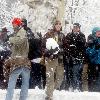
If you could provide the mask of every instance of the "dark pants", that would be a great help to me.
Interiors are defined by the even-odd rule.
[[[65,66],[65,73],[66,87],[65,85],[66,89],[70,89],[68,88],[71,87],[74,89],[82,90],[82,78],[81,80],[82,76],[83,65],[81,63],[77,64],[67,63]]]
[[[72,86],[73,84],[73,89],[83,90],[82,89],[82,78],[81,80],[82,76],[83,65],[81,64],[75,64],[77,65],[73,65],[73,70],[72,68],[73,76],[73,82]]]
[[[64,74],[64,84],[63,85],[65,90],[66,90],[70,89],[68,88],[71,87],[72,83],[72,77],[73,79],[72,70],[72,66],[71,66],[67,63],[65,64],[64,65],[64,71],[65,69]]]
[[[5,80],[3,70],[3,63],[4,62],[0,61],[0,88],[4,88],[3,89],[7,88],[7,83],[8,82],[4,81]]]
[[[93,64],[89,64],[88,71],[88,87],[89,91],[95,91],[95,84],[97,73],[96,66]]]
[[[99,70],[97,77],[96,75],[95,87],[95,92],[100,92],[100,72]]]
[[[40,64],[36,63],[31,63],[32,68],[31,71],[30,75],[30,79],[29,84],[30,82],[30,88],[35,88],[37,85],[41,90],[41,88],[44,89],[45,88],[46,80],[46,67]]]
[[[88,83],[89,91],[96,92],[100,92],[100,65],[89,64],[88,73]]]

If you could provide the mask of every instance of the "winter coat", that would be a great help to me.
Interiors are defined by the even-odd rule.
[[[16,69],[17,68],[21,66],[24,66],[30,68],[30,61],[28,59],[29,45],[28,40],[26,36],[26,32],[22,27],[12,38],[11,36],[9,40],[12,45],[11,47],[12,55],[11,53],[11,58],[9,58],[9,59],[5,61],[4,68],[6,72],[7,70],[7,73],[9,69],[9,72],[9,73]]]
[[[17,34],[16,33],[14,37],[10,37],[10,39],[9,40],[12,45],[11,49],[12,51],[12,56],[11,54],[12,59],[14,57],[20,56],[24,58],[27,58],[28,57],[29,47],[28,40],[26,36],[26,32],[23,28],[19,30]]]
[[[90,63],[95,64],[100,64],[100,38],[97,38],[96,35],[95,35],[97,30],[100,30],[100,28],[97,28],[97,27],[93,29],[92,34],[91,33],[88,37],[88,44],[87,42],[88,46],[86,50],[86,52],[88,56]]]
[[[50,30],[50,31],[46,33],[44,37],[43,42],[44,45],[43,45],[46,50],[46,40],[49,38],[53,38],[58,44],[60,49],[56,57],[58,58],[58,62],[61,63],[62,63],[63,59],[63,44],[64,34],[61,32],[56,32],[52,30]],[[50,51],[45,52],[46,55],[44,55],[49,58],[50,58],[51,55],[53,55],[53,51],[48,52]],[[49,52],[50,55],[48,55]],[[55,50],[54,49],[54,51],[55,51]],[[51,52],[51,53],[50,54],[50,52]],[[46,54],[46,53],[47,53],[48,54]]]
[[[71,60],[73,64],[76,64],[85,62],[85,57],[86,59],[85,55],[85,51],[86,47],[85,48],[86,42],[85,36],[82,32],[76,33],[70,32],[72,33],[68,33],[65,38],[64,41],[63,45],[64,43],[64,48],[65,62],[68,63],[69,63]]]

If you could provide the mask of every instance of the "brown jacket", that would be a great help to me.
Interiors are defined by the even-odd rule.
[[[65,36],[64,35],[62,32],[56,32],[54,30],[50,30],[49,32],[46,33],[44,37],[44,40],[43,40],[43,47],[44,49],[46,48],[46,41],[48,38],[52,38],[56,40],[59,46],[60,50],[58,53],[57,57],[58,57],[58,62],[61,63],[63,62],[63,40]],[[45,50],[44,51],[45,51]]]

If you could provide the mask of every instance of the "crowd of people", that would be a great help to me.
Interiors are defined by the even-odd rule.
[[[13,27],[14,31],[12,35],[7,35],[8,30],[4,27],[0,33],[0,44],[2,48],[0,51],[0,88],[2,89],[6,89],[7,87],[7,92],[6,99],[4,100],[12,100],[13,96],[14,88],[21,88],[20,96],[20,100],[26,100],[28,93],[28,89],[33,89],[37,86],[41,89],[45,89],[46,87],[46,96],[45,100],[53,100],[53,93],[54,89],[60,90],[83,91],[100,91],[100,86],[99,88],[100,80],[100,31],[100,27],[94,27],[86,42],[85,33],[84,35],[81,31],[81,26],[79,23],[75,23],[74,22],[72,31],[66,35],[62,31],[62,26],[60,21],[56,20],[53,25],[53,28],[49,30],[48,31],[43,37],[41,33],[37,33],[38,37],[35,37],[34,33],[32,31],[27,25],[27,21],[26,19],[14,18],[12,22]],[[53,40],[56,44],[55,48],[52,44],[51,40]],[[50,47],[47,46],[48,42],[50,43]]]

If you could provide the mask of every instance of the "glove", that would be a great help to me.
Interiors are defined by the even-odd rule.
[[[38,31],[37,34],[39,37],[39,38],[43,38],[42,37],[41,31],[40,34]]]
[[[87,43],[87,47],[92,47],[94,44],[95,43]]]
[[[100,48],[100,43],[99,43],[95,45],[95,48],[98,49]]]
[[[52,50],[45,49],[45,57],[50,57],[52,54]]]
[[[55,52],[59,50],[58,49],[57,47],[54,49],[49,49],[51,50],[46,49],[45,52],[45,56],[47,57],[51,57],[49,56],[54,55]]]

